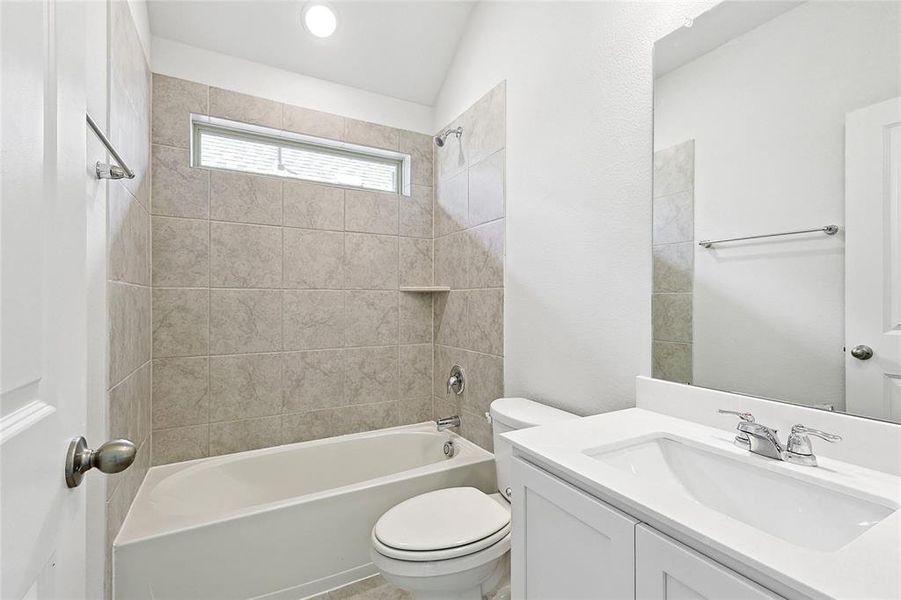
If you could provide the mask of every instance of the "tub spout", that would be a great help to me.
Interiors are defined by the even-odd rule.
[[[449,417],[441,418],[436,421],[437,430],[442,431],[449,428],[455,428],[460,427],[461,423],[461,418],[457,415]]]

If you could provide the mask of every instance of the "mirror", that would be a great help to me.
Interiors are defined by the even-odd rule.
[[[655,44],[653,247],[653,377],[901,423],[901,2],[822,1],[798,2],[724,1]]]

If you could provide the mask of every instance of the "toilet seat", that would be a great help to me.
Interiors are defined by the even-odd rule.
[[[374,549],[382,555],[399,560],[419,562],[447,560],[476,553],[497,543],[508,536],[511,528],[509,505],[497,494],[490,496],[477,489],[469,487],[459,487],[439,490],[420,495],[400,503],[382,516],[373,528],[371,537]]]

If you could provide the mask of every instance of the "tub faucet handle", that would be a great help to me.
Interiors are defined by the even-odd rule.
[[[454,365],[451,370],[447,383],[447,392],[449,395],[452,391],[455,395],[459,395],[463,393],[465,386],[465,381],[463,369],[458,365]]]

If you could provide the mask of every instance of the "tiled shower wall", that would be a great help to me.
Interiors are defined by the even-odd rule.
[[[694,273],[694,141],[689,141],[655,152],[654,159],[652,323],[653,328],[652,375],[656,378],[683,383],[692,383],[692,296]]]
[[[463,134],[459,140],[451,136],[444,147],[435,150],[436,201],[435,206],[435,284],[451,286],[450,293],[436,294],[434,313],[435,344],[434,379],[434,413],[436,417],[458,414],[462,417],[461,434],[488,449],[492,448],[491,427],[484,415],[491,401],[503,396],[503,321],[505,214],[505,84],[501,83],[451,123],[448,128],[463,127]],[[446,385],[450,370],[455,363],[465,371],[466,387],[459,397],[447,396]]]
[[[297,107],[154,73],[152,130],[153,464],[159,464],[426,420],[431,417],[432,347],[432,295],[400,292],[399,287],[433,283],[432,142],[429,136]],[[412,156],[413,188],[410,197],[191,167],[189,159],[189,113],[204,114],[408,153]]]
[[[151,377],[151,323],[150,186],[148,168],[150,149],[150,72],[127,2],[108,2],[109,44],[109,137],[136,174],[136,178],[108,182],[107,269],[109,368],[108,366],[109,438],[126,438],[138,445],[137,461],[125,472],[107,478],[107,562],[106,595],[110,596],[109,548],[150,465]]]

